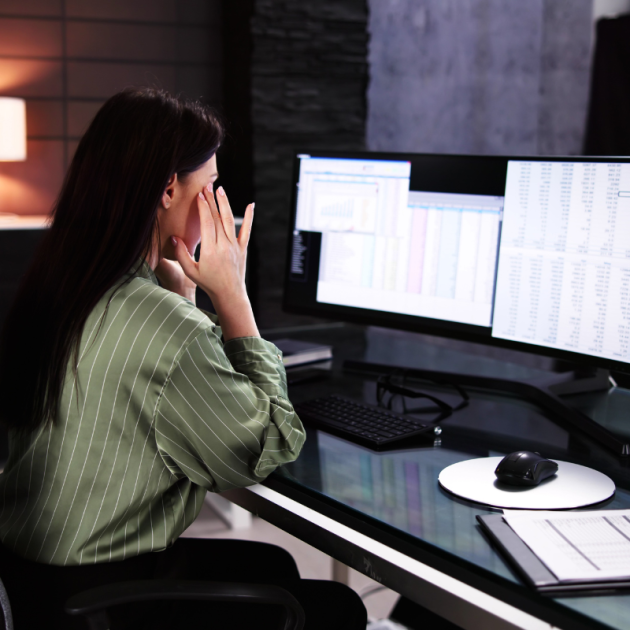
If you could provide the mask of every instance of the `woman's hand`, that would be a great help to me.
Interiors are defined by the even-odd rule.
[[[156,268],[155,273],[161,284],[164,288],[173,292],[189,300],[196,305],[196,284],[186,276],[179,262],[167,260],[166,258],[162,258]]]
[[[253,219],[254,203],[247,207],[238,238],[236,235],[235,222],[228,200],[222,187],[218,189],[216,202],[210,186],[198,195],[197,203],[200,216],[201,238],[201,249],[198,263],[191,255],[182,240],[172,236],[176,257],[185,275],[195,284],[202,288],[210,297],[219,317],[225,340],[248,336],[259,336],[245,287],[245,276],[247,251]]]

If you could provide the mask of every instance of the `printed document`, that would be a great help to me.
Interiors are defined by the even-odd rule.
[[[532,511],[504,510],[504,519],[521,539],[560,581],[574,582],[608,580],[630,578],[630,510],[608,510],[580,512]]]

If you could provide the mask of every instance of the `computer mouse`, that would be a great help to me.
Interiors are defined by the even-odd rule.
[[[544,480],[556,474],[558,467],[557,463],[545,458],[538,453],[527,451],[518,451],[510,454],[503,458],[495,470],[495,474],[500,481],[508,484],[522,486],[536,486]]]

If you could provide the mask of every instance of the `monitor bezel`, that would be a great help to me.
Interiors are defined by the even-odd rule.
[[[299,176],[301,156],[320,158],[393,160],[411,161],[413,174],[413,160],[458,161],[462,163],[469,160],[479,165],[485,162],[498,169],[504,163],[503,192],[499,193],[503,197],[508,161],[538,161],[571,162],[630,163],[630,157],[612,156],[534,156],[447,154],[378,152],[360,151],[327,151],[306,149],[295,152],[293,168],[290,213],[286,258],[282,307],[285,312],[359,324],[377,326],[425,334],[534,354],[572,363],[611,370],[630,374],[630,363],[542,346],[492,337],[490,328],[409,315],[316,302],[315,298],[309,305],[291,299],[290,283],[291,247],[297,209],[297,187]],[[483,188],[478,192],[460,191],[464,194],[476,194],[497,195],[496,188],[482,193]],[[452,192],[456,191],[423,189],[423,192]]]

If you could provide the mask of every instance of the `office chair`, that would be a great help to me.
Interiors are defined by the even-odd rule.
[[[305,613],[296,598],[283,588],[274,585],[175,580],[142,580],[116,583],[88,590],[73,596],[66,602],[65,610],[68,614],[86,616],[90,630],[109,630],[110,625],[107,613],[108,608],[127,603],[172,600],[201,600],[209,602],[225,602],[243,604],[273,604],[281,607],[284,613],[279,630],[302,630],[305,622]]]
[[[3,626],[4,630],[13,630],[13,625],[11,609],[8,597],[6,590],[2,581],[0,579],[0,608],[2,611],[2,613],[4,624]]]

